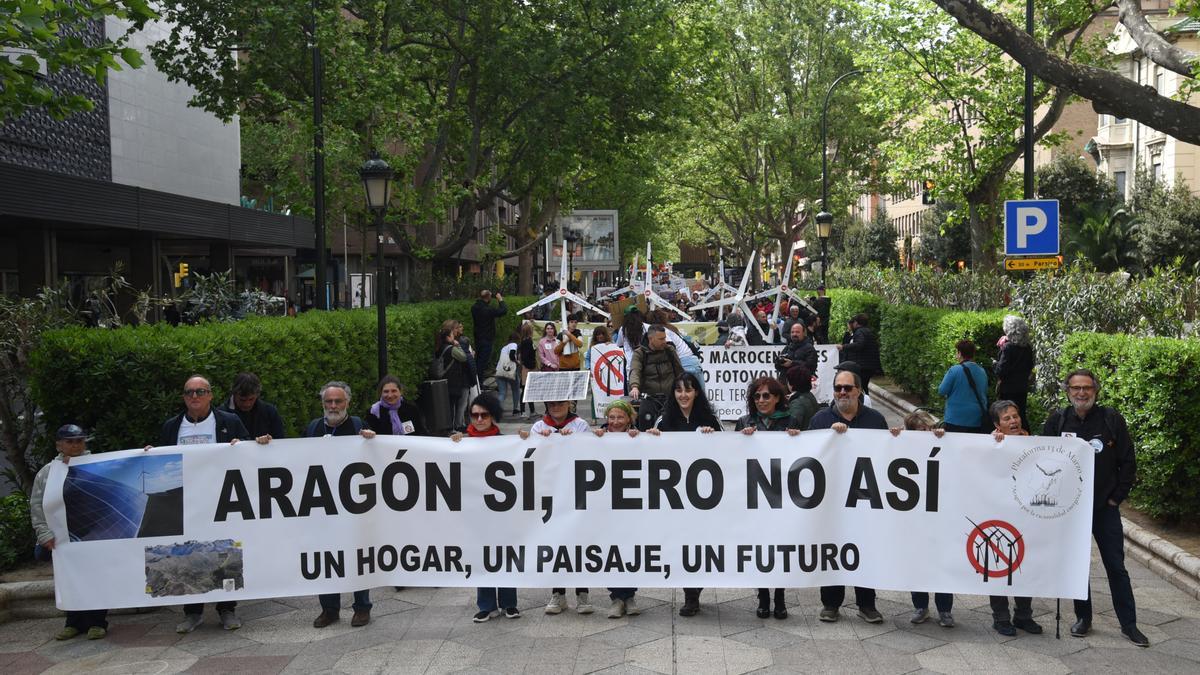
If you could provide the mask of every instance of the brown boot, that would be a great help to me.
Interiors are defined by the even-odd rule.
[[[367,625],[370,621],[370,609],[363,610],[355,610],[351,622],[351,627],[361,627]]]
[[[313,622],[313,627],[318,628],[323,628],[340,620],[340,615],[336,612],[322,611]]]

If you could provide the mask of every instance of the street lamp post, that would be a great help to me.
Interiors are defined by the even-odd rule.
[[[571,283],[573,280],[573,252],[575,244],[580,238],[579,234],[574,228],[567,228],[563,234],[563,238],[565,246],[564,254],[567,255],[568,265],[568,273],[567,288],[571,290]]]
[[[381,380],[388,372],[387,355],[386,295],[384,291],[383,276],[384,271],[383,260],[384,217],[390,197],[391,183],[394,173],[386,161],[380,158],[378,152],[372,152],[371,157],[360,167],[359,174],[364,186],[367,207],[374,215],[377,240],[375,298],[377,309],[377,343],[379,376]]]
[[[822,285],[825,285],[827,264],[827,242],[832,230],[833,215],[829,210],[827,134],[827,114],[830,98],[835,88],[844,80],[852,76],[861,74],[865,71],[856,69],[843,74],[834,80],[827,91],[823,106],[821,122],[822,150],[822,195],[821,210],[816,216],[818,235],[822,245]]]

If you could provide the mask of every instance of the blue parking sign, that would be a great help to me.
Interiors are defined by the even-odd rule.
[[[1005,202],[1005,256],[1045,255],[1051,256],[1059,254],[1059,200],[1010,200]]]

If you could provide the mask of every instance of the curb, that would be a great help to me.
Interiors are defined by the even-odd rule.
[[[1200,558],[1185,551],[1177,546],[1127,519],[1122,518],[1127,551],[1129,555],[1146,565],[1151,571],[1168,581],[1193,598],[1200,599]]]
[[[878,399],[897,409],[901,410],[906,414],[911,413],[917,409],[914,405],[896,396],[880,386],[872,385],[868,387],[868,392],[872,399]]]

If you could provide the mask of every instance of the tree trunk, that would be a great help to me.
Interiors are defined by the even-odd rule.
[[[532,249],[521,252],[518,256],[518,293],[522,295],[531,295],[533,292],[533,263],[535,251]]]

